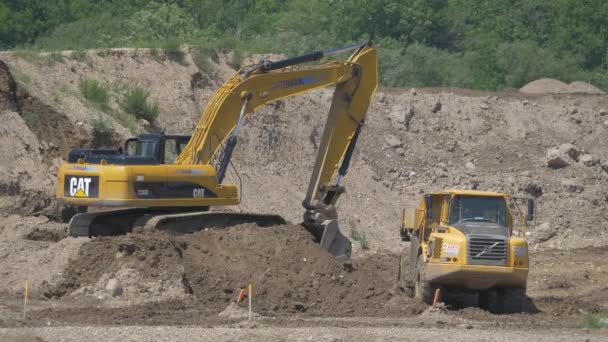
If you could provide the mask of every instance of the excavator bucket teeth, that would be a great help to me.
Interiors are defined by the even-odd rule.
[[[339,262],[346,262],[350,261],[352,248],[351,241],[341,233],[339,226],[336,220],[329,220],[322,223],[323,233],[320,242],[320,247],[326,250],[336,258]]]

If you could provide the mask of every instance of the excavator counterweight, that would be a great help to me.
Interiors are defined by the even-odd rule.
[[[339,231],[336,204],[344,189],[343,182],[370,103],[378,83],[377,58],[376,51],[370,41],[338,49],[318,52],[274,62],[266,61],[243,68],[224,83],[208,103],[192,135],[143,134],[126,142],[124,148],[117,150],[73,150],[58,172],[57,198],[78,207],[121,207],[126,209],[76,214],[68,228],[70,235],[79,236],[104,235],[136,230],[168,227],[180,231],[191,231],[215,221],[217,227],[240,223],[279,224],[284,221],[276,215],[247,214],[215,211],[207,212],[211,207],[235,205],[241,201],[235,184],[223,184],[232,154],[238,143],[238,135],[247,116],[268,103],[335,84],[335,91],[321,140],[304,202],[304,225],[318,240],[321,246],[341,260],[350,259],[350,241]],[[345,50],[356,50],[348,59],[306,64]],[[180,229],[180,223],[189,229]]]

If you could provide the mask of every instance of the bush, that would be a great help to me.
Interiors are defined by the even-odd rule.
[[[367,238],[365,232],[360,232],[358,231],[356,222],[351,220],[350,225],[351,231],[350,231],[352,239],[359,242],[360,245],[363,250],[368,250],[369,248],[369,243]]]
[[[79,61],[83,61],[87,59],[87,53],[84,49],[80,49],[71,52],[70,59]]]
[[[104,110],[108,109],[108,105],[109,93],[107,88],[100,82],[96,80],[92,79],[84,79],[80,81],[79,87],[81,92],[85,99],[89,101],[97,106],[101,109]]]
[[[419,44],[413,44],[404,49],[399,43],[393,40],[383,40],[378,44],[379,52],[379,69],[380,79],[383,84],[390,86],[421,87],[453,86],[468,87],[472,85],[470,79],[471,71],[460,55],[429,47]]]
[[[28,127],[33,127],[34,123],[38,121],[40,117],[40,114],[37,112],[31,112],[27,111],[22,114],[22,117]]]
[[[93,148],[108,147],[112,146],[112,137],[113,129],[111,123],[103,119],[100,114],[93,122],[93,139],[92,144]]]
[[[559,57],[551,50],[541,48],[534,41],[521,41],[512,43],[500,44],[497,50],[497,64],[503,76],[503,85],[507,87],[518,88],[526,84],[531,81],[541,78],[555,78],[565,82],[570,82],[581,79],[578,64],[575,58],[566,55]]]
[[[174,38],[169,38],[164,42],[163,47],[164,52],[166,56],[170,59],[179,63],[184,63],[184,54],[180,49],[181,44],[180,44],[179,40],[178,40]]]
[[[35,42],[34,46],[41,49],[52,50],[67,50],[111,48],[125,45],[128,41],[127,34],[128,31],[125,19],[108,13],[103,13],[96,16],[85,18],[68,23],[63,24],[58,26],[47,34],[39,37]]]
[[[168,4],[160,4],[155,2],[151,2],[134,14],[131,18],[128,23],[131,41],[146,42],[162,41],[166,39],[174,39],[184,41],[194,37],[198,32],[194,19],[185,9],[174,3]]]
[[[159,107],[157,103],[151,105],[148,103],[148,99],[150,92],[138,86],[128,88],[124,96],[123,106],[126,112],[132,114],[138,119],[142,118],[152,123],[156,120],[159,114]]]
[[[586,316],[585,316],[581,323],[579,324],[581,328],[593,329],[608,328],[608,319],[602,319],[599,315],[595,314],[591,314]]]

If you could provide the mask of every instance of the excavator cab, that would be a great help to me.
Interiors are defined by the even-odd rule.
[[[73,149],[68,156],[68,162],[72,163],[76,163],[80,160],[85,163],[94,164],[99,164],[103,161],[108,164],[119,165],[148,165],[173,164],[178,156],[190,140],[191,136],[187,135],[166,135],[163,133],[152,133],[148,134],[142,134],[137,137],[126,140],[124,148],[120,147],[116,150],[98,149]]]

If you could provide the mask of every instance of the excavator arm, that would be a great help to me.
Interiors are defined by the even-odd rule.
[[[220,88],[208,104],[188,144],[174,162],[183,165],[210,164],[221,146],[225,146],[217,174],[218,182],[222,182],[244,119],[260,107],[274,101],[304,93],[319,88],[332,85],[336,86],[332,102],[320,143],[306,196],[303,204],[305,208],[304,225],[319,239],[321,246],[341,260],[350,258],[350,241],[340,233],[337,223],[336,202],[344,190],[342,180],[346,173],[367,111],[378,83],[377,52],[370,42],[330,51],[317,52],[276,62],[267,62],[243,68]],[[346,61],[333,61],[312,65],[301,65],[304,63],[319,60],[327,55],[355,48],[356,50]]]

